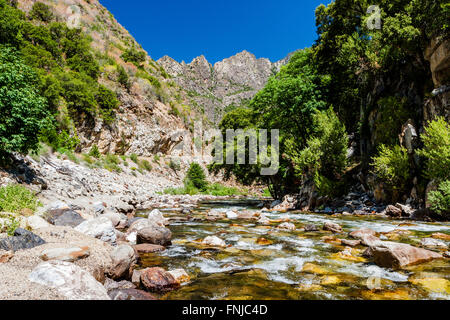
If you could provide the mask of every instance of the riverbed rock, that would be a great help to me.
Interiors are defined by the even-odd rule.
[[[52,248],[46,249],[41,252],[40,258],[45,261],[53,260],[57,260],[62,261],[71,262],[88,257],[90,254],[89,247],[84,247],[82,248],[78,247],[66,248],[62,247],[60,248]]]
[[[111,300],[122,301],[144,301],[157,300],[157,298],[149,293],[145,291],[137,289],[115,289],[108,291],[108,294],[111,299]]]
[[[112,265],[109,271],[109,276],[115,280],[129,277],[132,275],[132,271],[137,259],[135,253],[134,249],[130,246],[126,244],[122,244],[113,250],[111,254]]]
[[[35,234],[27,230],[19,228],[14,231],[14,236],[5,238],[0,240],[0,249],[7,251],[11,251],[15,252],[16,251],[25,249],[29,249],[45,244],[44,240]]]
[[[225,241],[215,236],[209,236],[205,238],[204,238],[202,242],[203,245],[217,247],[226,247],[226,245]]]
[[[304,229],[305,232],[315,232],[319,231],[319,227],[315,225],[311,224],[309,224],[305,226]]]
[[[0,263],[6,263],[11,259],[13,258],[14,254],[14,252],[13,251],[9,251],[1,250],[0,248]]]
[[[293,231],[296,230],[296,226],[293,224],[288,222],[284,222],[286,223],[283,223],[277,226],[278,229]]]
[[[383,241],[378,243],[374,246],[371,247],[372,256],[376,264],[382,267],[397,269],[410,265],[418,264],[430,261],[434,259],[439,259],[443,257],[442,255],[432,251],[412,246],[407,244],[401,243]]]
[[[262,216],[258,221],[257,220],[258,224],[266,225],[270,225],[271,222],[270,219],[264,216]]]
[[[58,226],[69,226],[74,228],[76,227],[85,221],[79,213],[71,209],[65,208],[59,209],[49,210],[46,215],[46,218],[49,223]]]
[[[133,270],[132,276],[131,277],[131,281],[134,285],[139,286],[141,282],[141,279],[140,281],[142,271],[140,270]]]
[[[141,229],[137,232],[136,243],[139,244],[145,243],[154,244],[158,245],[165,246],[171,245],[171,239],[172,235],[171,231],[167,228],[158,226],[152,226]]]
[[[102,213],[102,217],[105,217],[109,219],[112,223],[115,228],[119,226],[122,222],[122,224],[125,223],[126,219],[126,216],[123,216],[123,215],[116,212],[112,212],[110,211],[103,214]]]
[[[441,233],[434,233],[433,235],[432,233],[432,238],[438,239],[446,241],[450,241],[450,235]]]
[[[339,225],[335,223],[331,222],[325,222],[324,226],[323,227],[324,230],[330,231],[334,233],[339,233],[343,231],[342,227]]]
[[[430,238],[423,238],[421,241],[421,246],[422,246],[426,248],[447,249],[448,247],[448,245],[442,241],[436,239]]]
[[[153,268],[149,268],[142,271],[141,276],[141,283],[145,289],[151,292],[159,292],[157,293],[167,292],[179,288],[180,285],[170,273],[163,269],[158,267]]]
[[[72,263],[59,261],[50,261],[39,264],[30,274],[28,279],[31,281],[55,289],[69,300],[110,300],[106,290],[101,283],[97,281],[94,277],[84,270]]]
[[[36,215],[34,215],[27,218],[27,223],[29,227],[33,230],[35,230],[41,228],[45,228],[50,226],[50,224],[45,220],[41,217]]]
[[[156,209],[152,211],[149,214],[147,219],[149,223],[149,225],[154,225],[164,227],[170,224],[169,220],[164,217],[160,210]]]
[[[355,247],[361,244],[361,240],[351,240],[343,239],[342,238],[341,243],[344,245],[352,247]]]
[[[146,254],[158,252],[161,252],[165,250],[165,247],[163,246],[153,244],[143,243],[145,244],[140,244],[133,246],[137,253],[140,254]]]
[[[108,218],[104,217],[99,217],[94,219],[86,221],[77,226],[75,230],[84,234],[101,240],[102,241],[115,245],[116,241],[116,235],[115,230],[112,223]]]
[[[184,269],[177,269],[169,271],[168,271],[174,278],[179,284],[187,283],[190,281],[190,277]]]
[[[390,216],[391,217],[401,217],[402,215],[402,209],[399,208],[395,206],[391,205],[389,205],[386,209],[386,215]]]
[[[363,237],[361,236],[369,235],[376,236],[376,231],[367,228],[363,228],[349,233],[349,236],[355,239],[360,239]]]
[[[226,213],[227,218],[230,219],[236,219],[238,218],[238,214],[235,212],[230,210],[229,209]]]

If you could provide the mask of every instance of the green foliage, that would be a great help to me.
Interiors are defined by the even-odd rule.
[[[98,91],[96,95],[96,99],[99,107],[100,107],[100,112],[106,124],[111,124],[115,119],[115,111],[119,105],[119,101],[118,101],[116,93],[102,85],[100,85]]]
[[[35,195],[31,191],[24,187],[20,185],[8,185],[0,188],[0,212],[6,212],[20,214],[22,213],[24,209],[28,209],[34,212],[40,204]]]
[[[120,65],[118,67],[118,82],[124,87],[128,89],[130,89],[130,83],[129,76],[124,67]]]
[[[101,158],[101,154],[99,150],[97,145],[93,145],[90,150],[88,155],[97,159]]]
[[[181,170],[181,165],[179,161],[180,160],[176,160],[170,159],[169,164],[168,163],[169,168],[170,168],[175,171],[177,171]]]
[[[424,144],[424,148],[417,153],[426,158],[426,176],[430,179],[435,179],[439,181],[450,180],[450,126],[442,116],[429,123],[425,129],[425,133],[421,136]]]
[[[202,191],[204,191],[207,189],[208,183],[206,180],[206,175],[202,167],[197,163],[193,162],[190,166],[186,175],[186,176],[185,180],[190,182],[196,188]]]
[[[136,50],[135,48],[128,48],[121,56],[122,59],[126,62],[131,62],[136,65],[139,66],[144,62],[145,62],[147,56],[145,52],[140,50]]]
[[[40,131],[49,125],[46,99],[39,95],[37,88],[37,76],[30,67],[26,66],[17,51],[9,47],[0,46],[0,153],[21,152],[26,154],[30,150],[36,150],[38,146],[38,136]]]
[[[149,161],[147,160],[142,160],[139,165],[141,168],[149,172],[153,169]]]
[[[54,16],[49,6],[41,2],[35,2],[33,5],[29,15],[31,19],[34,19],[39,20],[45,22],[49,22],[53,20]]]
[[[138,157],[137,155],[133,153],[134,154],[131,154],[130,158],[134,163],[138,164],[139,162]]]
[[[192,195],[196,195],[203,194],[201,195],[224,196],[236,196],[247,195],[249,192],[242,191],[237,188],[233,187],[228,187],[218,183],[208,185],[206,189],[202,191],[195,187],[191,180],[186,180],[182,188],[169,188],[164,190],[163,194],[178,195],[185,195],[187,194]]]
[[[431,205],[431,209],[435,212],[444,217],[450,217],[450,181],[445,179],[439,186],[437,191],[433,191],[429,192],[428,197],[429,201]]]
[[[379,149],[379,156],[374,157],[372,165],[374,168],[374,172],[380,180],[394,192],[403,191],[411,177],[411,168],[408,153],[406,149],[397,145],[391,148],[384,145],[381,145]]]

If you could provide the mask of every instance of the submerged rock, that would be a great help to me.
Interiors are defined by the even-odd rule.
[[[29,249],[45,244],[44,240],[35,234],[22,228],[17,228],[14,233],[14,236],[5,238],[0,240],[0,249],[7,251],[11,251],[15,252],[16,251],[25,249]]]
[[[71,263],[59,261],[50,261],[39,264],[30,274],[28,279],[31,281],[55,289],[69,300],[110,300],[106,290],[102,284],[86,271]]]
[[[141,283],[145,288],[147,290],[151,292],[165,292],[177,289],[180,285],[176,280],[170,273],[159,267],[149,268],[142,271],[140,277]]]

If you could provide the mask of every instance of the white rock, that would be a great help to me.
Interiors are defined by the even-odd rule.
[[[430,238],[424,238],[421,240],[421,244],[423,247],[430,248],[441,248],[446,249],[448,248],[447,244],[442,241],[436,239]]]
[[[178,283],[183,284],[181,283],[186,283],[190,281],[190,277],[184,269],[177,269],[169,271],[168,271],[175,279]]]
[[[29,280],[32,282],[56,289],[60,294],[71,300],[111,300],[104,286],[94,278],[90,273],[71,263],[59,261],[51,261],[39,264],[29,275]]]
[[[226,247],[226,245],[225,241],[215,236],[207,236],[202,242],[203,245],[214,246],[222,247]]]
[[[49,227],[50,225],[48,222],[39,216],[35,215],[34,215],[27,218],[27,223],[29,227],[34,230],[38,229],[43,228]]]
[[[87,235],[101,240],[105,242],[108,242],[112,244],[116,244],[116,235],[115,230],[111,221],[111,220],[105,217],[99,217],[92,220],[86,221],[77,226],[75,229],[77,231]]]
[[[83,248],[76,247],[72,248],[58,248],[46,249],[42,251],[40,256],[42,260],[46,261],[51,260],[57,260],[61,261],[72,262],[89,256],[90,253],[89,248],[85,247]]]
[[[156,209],[149,213],[149,214],[147,219],[150,225],[151,224],[157,225],[163,227],[167,225],[169,225],[169,220],[165,218],[161,212],[157,209]]]
[[[237,219],[238,217],[238,215],[233,211],[230,210],[226,212],[226,215],[228,219]]]
[[[293,231],[297,229],[296,228],[295,225],[291,223],[286,222],[281,224],[276,228],[280,229],[289,230]]]

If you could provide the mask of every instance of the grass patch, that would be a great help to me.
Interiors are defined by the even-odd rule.
[[[243,196],[248,195],[248,191],[239,189],[235,187],[228,187],[223,185],[219,183],[209,184],[204,192],[198,189],[189,181],[182,187],[180,188],[169,188],[164,190],[162,194],[175,195],[201,195],[224,196]]]
[[[24,187],[20,185],[8,185],[8,186],[0,188],[0,211],[19,214],[24,214],[25,211],[36,212],[37,207],[41,205],[37,199],[34,193]]]

